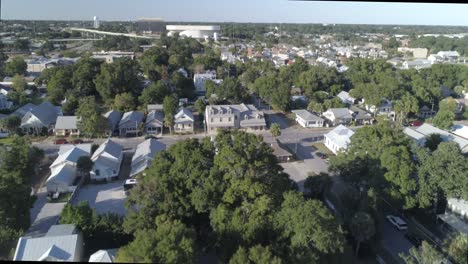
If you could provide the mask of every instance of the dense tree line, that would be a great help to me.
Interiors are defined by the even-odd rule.
[[[204,255],[215,254],[221,262],[240,263],[248,259],[257,263],[264,261],[278,263],[308,263],[322,261],[332,261],[343,251],[344,243],[343,232],[339,223],[320,201],[305,199],[297,190],[295,185],[282,170],[268,145],[262,142],[260,137],[240,131],[221,131],[213,142],[206,138],[200,142],[194,139],[182,141],[157,154],[153,163],[144,176],[140,177],[138,185],[131,191],[128,202],[129,213],[124,223],[125,230],[135,235],[135,240],[118,251],[117,261],[135,262],[193,263],[198,258]]]
[[[34,166],[41,160],[43,153],[29,144],[26,138],[15,136],[12,142],[9,146],[0,146],[0,247],[0,257],[5,259],[10,256],[11,251],[18,239],[30,226],[30,209],[33,205],[34,199],[31,195],[31,178],[34,174]]]
[[[468,37],[458,38],[450,38],[442,36],[436,37],[430,36],[425,37],[420,37],[410,42],[410,47],[419,48],[426,48],[430,50],[430,53],[436,53],[440,51],[456,51],[462,56],[468,55]]]

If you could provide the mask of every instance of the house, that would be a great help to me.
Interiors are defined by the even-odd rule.
[[[239,105],[210,105],[206,107],[205,112],[207,131],[209,133],[216,132],[217,129],[235,129],[233,128],[256,131],[261,130],[266,130],[266,123],[265,118],[263,112],[258,110],[255,106],[251,104],[247,105],[243,103]]]
[[[430,68],[432,65],[433,64],[431,60],[423,59],[414,59],[416,60],[408,61],[404,61],[402,64],[402,68],[405,69],[415,69],[417,70],[425,68]]]
[[[352,97],[349,93],[345,91],[341,91],[337,96],[344,104],[351,105],[355,104],[356,100],[356,98]]]
[[[110,139],[107,139],[104,143],[99,146],[97,150],[93,154],[91,159],[94,163],[93,169],[90,172],[90,176],[91,180],[100,181],[104,180],[109,181],[113,179],[118,177],[123,157],[123,147]]]
[[[77,170],[76,166],[79,158],[83,156],[90,156],[91,144],[81,144],[84,145],[88,145],[88,148],[84,148],[83,146],[77,147],[72,145],[66,150],[62,149],[58,156],[50,166],[51,174],[45,183],[46,187],[48,193],[58,193],[56,192],[64,193],[72,191],[74,187],[70,188],[74,183],[76,179]]]
[[[11,109],[13,105],[13,101],[12,103],[7,96],[1,93],[0,94],[0,110],[7,109]]]
[[[216,78],[216,71],[212,70],[214,71],[208,71],[204,73],[198,73],[194,74],[193,81],[194,81],[195,91],[196,94],[204,94],[206,91],[205,84],[206,80],[215,80]]]
[[[435,116],[436,112],[437,111],[432,110],[426,105],[424,105],[424,106],[420,108],[419,113],[419,118],[429,118]]]
[[[77,60],[78,59],[70,58],[62,58],[50,59],[43,57],[38,57],[40,58],[35,58],[27,61],[27,72],[32,73],[40,73],[46,69],[53,68],[53,67],[70,65],[74,64]]]
[[[164,117],[163,112],[153,110],[148,113],[148,114],[146,118],[145,125],[145,131],[147,134],[151,134],[162,135],[163,133]]]
[[[335,126],[341,124],[349,124],[352,122],[353,118],[348,108],[330,108],[322,114],[325,119],[327,119],[328,123],[326,123],[327,126],[332,125],[330,126]]]
[[[161,104],[148,104],[147,107],[147,111],[149,112],[154,111],[159,112],[163,112],[163,105]]]
[[[375,120],[371,115],[362,109],[359,108],[355,106],[350,106],[349,110],[353,118],[355,125],[365,125],[372,124]]]
[[[124,113],[124,114],[118,125],[119,135],[122,136],[126,137],[130,135],[137,135],[141,133],[140,126],[143,122],[144,117],[144,113],[139,111],[132,111]]]
[[[468,139],[468,124],[466,125],[461,124],[457,124],[453,126],[452,125],[451,132],[452,133],[458,136],[463,138]]]
[[[447,206],[444,214],[437,215],[437,218],[440,220],[442,229],[449,232],[456,232],[468,236],[468,201],[466,200],[454,198],[447,198]]]
[[[116,260],[115,259],[117,253],[117,249],[108,249],[106,250],[100,250],[96,252],[91,255],[88,262],[101,263],[112,263]]]
[[[7,95],[14,90],[11,87],[3,85],[0,84],[0,93],[6,96]]]
[[[53,105],[49,102],[46,101],[37,106],[34,107],[23,116],[20,127],[24,133],[31,134],[37,134],[45,131],[49,132],[53,131],[54,127],[56,121],[58,116],[63,116],[61,108]]]
[[[107,122],[109,122],[112,133],[111,133],[112,135],[117,134],[118,134],[119,123],[121,119],[122,115],[122,113],[116,110],[111,110],[102,115],[109,121]]]
[[[29,103],[25,105],[24,105],[17,109],[11,114],[17,116],[21,119],[25,116],[27,112],[31,111],[37,105],[31,104],[33,103]]]
[[[301,126],[305,128],[318,127],[323,127],[324,123],[324,119],[317,116],[307,110],[292,110],[292,111],[296,116],[296,122],[300,124]]]
[[[77,116],[58,116],[56,122],[54,130],[56,136],[79,136],[80,132],[77,126]]]
[[[191,132],[192,134],[194,131],[194,117],[192,113],[188,108],[182,107],[179,111],[174,117],[174,131],[177,133]]]
[[[327,148],[335,154],[337,154],[341,151],[346,150],[351,140],[350,140],[354,132],[348,128],[342,125],[340,125],[328,133],[324,135],[324,143]]]
[[[453,100],[455,100],[457,105],[456,104],[455,115],[457,115],[455,116],[462,117],[464,110],[465,107],[468,107],[468,99],[464,98],[457,98]]]
[[[436,55],[442,58],[446,61],[452,62],[456,62],[460,56],[458,52],[456,51],[439,51]]]
[[[292,160],[293,156],[283,145],[279,140],[274,138],[270,136],[264,136],[264,141],[273,149],[273,153],[277,158],[279,162],[287,162],[291,160]]]
[[[132,158],[130,177],[133,177],[138,174],[142,172],[151,165],[151,163],[155,156],[157,152],[161,151],[166,149],[166,145],[154,139],[147,139],[136,147],[135,153]]]
[[[79,262],[83,260],[84,249],[83,236],[80,230],[75,225],[52,225],[44,236],[38,237],[29,237],[27,236],[19,238],[13,259],[13,261],[40,261],[53,262],[57,261],[74,262]]]
[[[384,98],[382,98],[380,103],[377,107],[374,105],[372,105],[364,104],[365,109],[371,113],[373,114],[384,115],[384,114],[387,115],[391,113],[392,109],[392,104],[388,99]]]
[[[462,137],[455,134],[438,128],[426,123],[415,129],[408,127],[406,127],[403,131],[408,137],[412,139],[420,146],[424,146],[427,137],[431,134],[439,134],[444,142],[452,141],[458,144],[463,154],[464,153],[468,153],[468,139]]]
[[[92,57],[93,58],[99,60],[104,61],[107,63],[112,63],[117,59],[121,58],[126,57],[133,60],[135,58],[135,54],[134,52],[114,51],[103,51],[99,52],[93,52]]]

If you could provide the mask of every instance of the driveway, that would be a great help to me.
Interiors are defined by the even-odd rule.
[[[45,188],[42,188],[37,194],[37,199],[34,204],[33,208],[30,211],[31,225],[26,235],[33,236],[39,236],[45,234],[52,225],[56,224],[63,209],[66,203],[49,203],[47,199],[47,194]]]

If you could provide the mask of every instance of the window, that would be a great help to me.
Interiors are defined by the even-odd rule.
[[[228,121],[231,122],[231,117],[230,118],[229,116]]]
[[[211,122],[214,122],[214,120],[215,119],[211,118]]]
[[[95,174],[98,176],[100,176],[100,172],[97,168],[97,170],[95,170]]]
[[[220,122],[223,122],[223,118],[220,118]]]

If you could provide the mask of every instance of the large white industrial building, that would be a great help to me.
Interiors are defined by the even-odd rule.
[[[211,38],[215,40],[217,40],[219,36],[220,29],[220,25],[168,25],[167,24],[166,29],[168,32],[168,36],[170,36],[174,34],[175,33],[179,33],[179,36],[183,36],[190,37],[198,39],[206,39]]]

